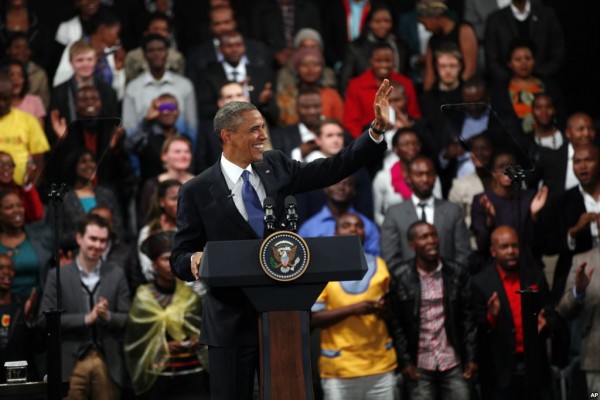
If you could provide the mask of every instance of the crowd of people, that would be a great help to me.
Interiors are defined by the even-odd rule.
[[[174,246],[180,188],[221,160],[224,146],[215,114],[231,102],[252,102],[267,123],[261,151],[277,150],[300,165],[332,157],[369,130],[382,131],[388,148],[354,174],[322,190],[297,194],[301,236],[359,235],[369,268],[362,281],[330,282],[313,307],[311,326],[321,336],[315,391],[326,399],[525,399],[527,386],[522,301],[516,290],[528,287],[534,291],[541,398],[578,398],[600,390],[600,272],[593,273],[600,264],[600,156],[593,117],[573,108],[556,80],[567,62],[564,34],[555,10],[537,0],[418,0],[400,5],[390,0],[198,0],[64,0],[73,15],[59,22],[26,0],[4,0],[0,8],[0,132],[0,361],[28,360],[30,381],[44,377],[44,311],[55,306],[58,284],[52,268],[61,265],[63,379],[71,381],[69,398],[208,398],[210,366],[200,331],[206,287],[200,282],[184,282],[173,275],[168,261]],[[387,126],[379,130],[372,101],[384,81],[391,85]],[[53,182],[69,187],[58,210],[47,199]],[[52,261],[55,220],[60,242],[59,259]],[[312,188],[332,177],[316,176],[304,187]]]

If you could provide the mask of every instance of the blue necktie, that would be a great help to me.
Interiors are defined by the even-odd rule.
[[[263,238],[264,228],[264,212],[257,193],[249,181],[249,171],[245,169],[242,173],[243,184],[242,191],[242,196],[248,216],[248,221],[250,225],[260,238]]]

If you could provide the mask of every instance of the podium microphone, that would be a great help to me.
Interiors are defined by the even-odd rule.
[[[286,214],[286,221],[287,229],[292,232],[296,233],[298,228],[298,217],[296,207],[297,209],[297,205],[295,197],[290,195],[285,198],[284,202],[284,206]]]
[[[274,210],[275,204],[273,197],[265,197],[263,204],[263,208],[265,213],[264,220],[264,236],[266,237],[271,234],[275,231],[275,227],[276,219],[274,214]]]

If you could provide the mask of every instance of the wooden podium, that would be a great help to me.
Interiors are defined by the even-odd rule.
[[[313,394],[310,363],[310,340],[309,313],[312,306],[329,281],[361,280],[367,270],[367,265],[359,238],[355,236],[339,236],[335,237],[309,238],[304,239],[310,251],[310,262],[305,273],[293,282],[279,282],[266,275],[260,265],[259,256],[262,240],[208,242],[205,248],[200,271],[201,280],[210,287],[240,287],[259,314],[260,362],[260,398],[264,400],[313,399]]]

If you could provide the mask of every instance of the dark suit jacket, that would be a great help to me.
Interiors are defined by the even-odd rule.
[[[236,208],[233,199],[229,197],[229,191],[219,162],[182,186],[179,193],[177,224],[178,229],[171,258],[172,271],[177,277],[189,281],[194,280],[190,268],[190,260],[193,253],[204,249],[205,244],[209,241],[257,239],[257,235]],[[265,151],[263,162],[253,163],[253,168],[260,178],[268,196],[275,200],[275,213],[279,218],[283,218],[283,201],[286,196],[331,185],[359,169],[362,163],[384,151],[386,143],[377,145],[368,134],[364,134],[335,156],[317,160],[307,164],[292,161],[279,151]],[[201,339],[202,343],[215,346],[256,346],[258,342],[257,314],[240,289],[233,288],[210,289],[204,300],[204,309]]]
[[[561,147],[556,150],[545,148],[540,148],[534,156],[534,163],[535,169],[527,174],[527,184],[529,188],[536,189],[541,180],[549,188],[549,194],[561,194],[565,189],[567,168],[568,164],[568,150],[569,142],[565,141]]]
[[[302,142],[299,126],[298,124],[274,129],[271,133],[270,138],[273,149],[281,151],[289,157],[293,149],[300,146]]]
[[[557,17],[553,9],[549,7],[532,3],[529,19],[529,37],[536,46],[536,63],[535,72],[543,77],[551,77],[556,75],[564,62],[566,52],[564,39],[561,27]],[[510,7],[506,7],[493,13],[488,17],[485,35],[485,43],[487,70],[493,80],[497,82],[508,79],[510,75],[507,65],[508,54],[511,41],[518,36],[517,24]]]
[[[202,73],[202,79],[199,85],[195,86],[200,118],[213,118],[218,110],[217,101],[219,97],[219,90],[228,80],[223,67],[220,63],[212,63]],[[259,103],[259,96],[266,83],[272,83],[273,86],[275,82],[269,70],[251,65],[247,63],[246,68],[247,75],[250,79],[249,85],[254,89],[250,93],[250,102],[254,104],[258,107]],[[276,120],[278,110],[273,98],[267,107],[261,107],[260,110],[264,117],[269,121]]]
[[[470,251],[469,234],[465,224],[463,215],[458,205],[444,200],[434,199],[434,225],[437,229],[440,240],[440,256],[445,259],[454,260],[459,264],[466,266]],[[382,254],[390,269],[394,269],[403,261],[408,260],[414,257],[414,251],[408,246],[407,232],[410,225],[418,220],[418,216],[411,199],[392,206],[387,211],[381,229],[381,240]]]
[[[108,301],[111,318],[107,323],[96,323],[98,344],[102,348],[105,360],[111,377],[117,385],[122,386],[125,373],[125,368],[123,360],[122,337],[130,306],[130,296],[126,278],[123,269],[110,263],[102,263],[100,270],[100,285],[96,293],[96,298],[105,297]],[[65,311],[62,315],[62,375],[64,379],[68,379],[77,361],[81,347],[91,340],[91,330],[85,323],[85,316],[89,311],[89,300],[83,289],[79,271],[76,265],[73,263],[61,268],[62,307]],[[55,273],[49,273],[38,317],[38,323],[45,329],[45,320],[43,311],[56,307],[57,282]]]
[[[507,386],[510,382],[516,361],[515,352],[516,348],[513,317],[505,290],[497,270],[495,261],[485,266],[483,270],[471,279],[475,313],[478,324],[479,344],[479,369],[481,378],[482,388],[493,391]],[[557,325],[558,317],[551,303],[548,286],[543,272],[529,264],[521,269],[526,286],[537,285],[539,293],[535,298],[533,307],[537,311],[545,307],[547,326],[543,332],[552,332]],[[498,293],[501,304],[496,326],[493,330],[487,322],[487,302],[494,292]],[[543,340],[539,340],[540,362],[542,381],[549,384],[550,375],[549,364]],[[482,398],[494,398],[484,394]]]
[[[193,160],[194,166],[194,173],[199,174],[212,165],[218,160],[222,152],[222,146],[218,136],[214,131],[213,119],[203,119],[199,121],[198,136],[198,142],[194,152]]]
[[[417,360],[421,322],[420,308],[421,304],[421,293],[420,278],[415,263],[415,259],[411,259],[390,271],[392,279],[392,284],[388,295],[393,311],[393,317],[388,324],[398,355],[399,370],[409,365],[417,365]],[[471,295],[471,288],[468,270],[463,266],[444,260],[442,269],[444,316],[444,328],[450,345],[463,363],[476,362],[477,325],[474,316]]]

